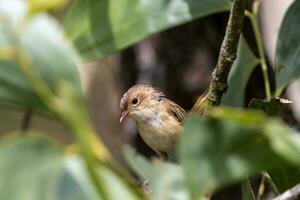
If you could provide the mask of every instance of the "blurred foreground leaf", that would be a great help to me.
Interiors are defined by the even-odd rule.
[[[174,164],[165,162],[158,160],[154,160],[150,162],[147,159],[140,155],[137,155],[135,151],[131,148],[127,146],[125,150],[125,154],[128,161],[131,167],[137,172],[140,177],[149,182],[152,192],[150,193],[151,199],[156,200],[188,200],[188,195],[185,184],[184,179],[183,172],[181,166]]]
[[[295,185],[300,182],[300,171],[299,167],[289,167],[291,168],[286,168],[274,170],[270,171],[269,173],[272,180],[278,189],[280,193],[282,193],[291,188]]]
[[[68,12],[65,19],[64,24],[69,37],[73,40],[77,48],[85,60],[101,58],[135,43],[150,35],[186,22],[215,13],[230,10],[230,0],[177,0],[173,1],[165,0],[134,0],[130,1],[122,0],[104,0],[100,1],[96,0],[76,0]]]
[[[52,1],[46,0],[29,0],[29,4],[30,14],[35,14],[33,13],[44,11],[55,10],[60,8],[64,6],[68,3],[68,0],[50,0]]]
[[[63,80],[68,81],[77,93],[81,95],[81,90],[80,81],[77,68],[77,63],[78,59],[70,45],[66,41],[62,31],[55,19],[43,14],[35,16],[31,18],[26,18],[28,13],[26,1],[22,0],[0,0],[0,90],[0,104],[8,104],[14,106],[36,109],[45,111],[46,107],[32,86],[33,82],[24,75],[24,68],[29,69],[27,73],[35,74],[50,88],[53,93],[56,93],[58,84]],[[35,84],[35,87],[41,87],[40,84]],[[22,71],[20,67],[24,67]]]
[[[71,186],[67,185],[54,185],[55,189],[44,188],[49,196],[33,196],[37,199],[94,199],[140,199],[136,190],[128,181],[119,174],[118,170],[100,165],[100,163],[111,166],[111,157],[101,140],[96,135],[91,124],[83,95],[81,90],[80,81],[77,69],[77,63],[78,59],[71,47],[66,41],[60,28],[54,19],[46,15],[38,15],[31,17],[28,16],[28,7],[25,0],[0,0],[0,19],[5,23],[0,23],[0,84],[0,103],[7,104],[46,111],[50,111],[70,129],[79,147],[82,157],[85,175],[91,184],[83,185],[86,187],[94,188],[94,192],[82,195],[72,192],[73,190],[79,192],[85,188],[68,188],[74,185],[81,184],[81,179],[75,183],[71,182]],[[34,187],[34,191],[29,191],[28,196],[42,193],[44,195],[43,191],[39,193],[39,188]],[[71,189],[71,193],[63,194],[62,198],[57,192],[59,187],[67,192]],[[59,151],[57,155],[61,157],[57,162],[62,162],[66,160]],[[42,168],[43,173],[38,174],[37,177],[42,177],[47,175]],[[17,189],[14,195],[23,195]],[[53,176],[56,182],[62,177]],[[17,159],[17,155],[11,155],[11,159]],[[38,152],[34,151],[32,156],[38,156]],[[21,173],[23,173],[22,168],[15,168]],[[21,167],[23,163],[18,163],[17,167]],[[5,169],[11,166],[3,164]],[[41,181],[33,184],[42,185]],[[25,173],[29,173],[27,167]],[[21,180],[20,184],[25,184]],[[53,155],[49,152],[49,156]],[[40,163],[32,163],[37,165]]]
[[[182,135],[181,142],[179,148],[179,154],[186,178],[187,183],[193,198],[196,198],[211,190],[216,189],[258,173],[262,171],[275,170],[281,168],[287,169],[291,166],[300,166],[300,136],[276,120],[270,120],[258,112],[237,110],[221,109],[217,109],[212,112],[212,117],[202,118],[191,118],[186,121],[184,133]]]
[[[237,57],[230,71],[228,78],[228,89],[227,91],[222,98],[222,105],[237,107],[243,107],[244,105],[244,100],[246,88],[249,79],[251,74],[255,68],[258,63],[258,59],[255,56],[252,51],[249,47],[244,37],[241,37],[238,48]]]
[[[300,41],[299,37],[300,33],[300,20],[298,20],[300,7],[300,1],[294,1],[292,5],[289,8],[285,15],[282,23],[280,29],[277,41],[276,52],[276,70],[278,73],[276,79],[276,94],[278,97],[285,87],[292,81],[296,79],[300,76]]]
[[[9,142],[0,146],[0,199],[11,200],[84,200],[97,200],[99,199],[85,167],[85,163],[78,156],[64,156],[60,147],[47,139],[35,136],[21,138]],[[104,186],[111,200],[121,200],[119,199],[129,200],[140,199],[123,182],[123,181],[108,168],[99,165],[98,175],[106,182]]]
[[[92,199],[97,199],[91,194],[84,193],[85,189],[80,187],[77,181],[70,173],[66,171],[64,164],[64,158],[61,150],[57,145],[50,141],[39,137],[30,137],[28,138],[22,138],[8,143],[1,146],[0,153],[0,199],[11,200],[16,200],[20,199],[25,200],[39,200],[43,199],[47,200],[66,199],[79,200],[87,198]]]

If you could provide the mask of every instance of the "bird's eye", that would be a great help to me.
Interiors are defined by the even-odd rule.
[[[136,98],[135,97],[132,101],[132,104],[137,104],[138,103],[138,99]]]

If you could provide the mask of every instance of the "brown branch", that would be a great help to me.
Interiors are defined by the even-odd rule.
[[[193,110],[197,112],[206,112],[212,107],[220,104],[222,96],[226,91],[228,86],[227,81],[228,75],[232,65],[236,57],[239,38],[242,28],[244,20],[244,15],[246,3],[247,0],[233,0],[231,7],[230,14],[224,38],[222,44],[217,64],[213,72],[212,76],[212,80],[207,94],[205,97],[205,101],[203,101],[203,97],[199,97],[199,98],[194,106]]]
[[[288,190],[282,194],[271,200],[296,200],[300,199],[300,184],[298,184],[295,186],[289,190]]]

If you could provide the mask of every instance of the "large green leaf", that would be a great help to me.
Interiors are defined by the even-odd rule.
[[[0,16],[1,20],[0,27],[0,104],[9,104],[14,106],[29,107],[34,109],[45,110],[45,105],[37,94],[32,86],[32,82],[24,74],[24,70],[21,70],[20,65],[26,65],[27,68],[32,69],[29,73],[37,73],[38,77],[43,80],[50,89],[56,94],[58,83],[62,80],[67,80],[79,94],[81,93],[80,82],[77,67],[77,63],[78,59],[71,47],[65,40],[63,33],[58,24],[54,19],[47,15],[38,15],[31,18],[26,18],[27,14],[27,5],[25,0],[0,0]]]
[[[172,163],[168,163],[158,160],[153,160],[151,163],[142,156],[135,153],[133,149],[127,147],[125,153],[127,159],[130,165],[137,173],[140,177],[144,178],[144,181],[148,181],[151,192],[150,195],[152,200],[184,200],[189,199],[185,184],[183,173],[181,166]]]
[[[38,137],[30,137],[28,138],[21,138],[3,145],[0,149],[0,199],[13,200],[38,200],[43,199],[48,200],[69,199],[78,200],[93,197],[84,193],[82,188],[78,185],[77,180],[64,169],[64,158],[61,149],[56,145],[48,140]],[[66,198],[71,196],[75,198]]]
[[[282,126],[279,124],[273,121],[266,126],[267,131],[269,139],[273,148],[276,152],[297,165],[300,166],[300,156],[299,158],[300,146],[299,133],[298,133],[291,129],[287,127]],[[300,182],[300,168],[292,166],[288,168],[279,168],[275,170],[270,171],[270,175],[280,192],[283,192]],[[285,134],[290,132],[294,132],[294,134]]]
[[[300,32],[300,22],[298,19],[300,7],[300,1],[295,1],[290,7],[285,15],[285,16],[281,25],[279,35],[277,40],[276,55],[276,71],[278,72],[276,76],[276,95],[280,95],[283,89],[292,81],[296,79],[300,76],[300,36],[299,38]]]
[[[74,42],[79,51],[85,60],[92,59],[101,58],[135,43],[152,34],[177,25],[193,20],[193,19],[228,10],[230,9],[230,0],[168,0],[129,0],[76,0],[66,16],[64,23],[68,35]]]
[[[21,138],[5,143],[0,147],[0,199],[11,200],[87,200],[98,200],[99,198],[87,172],[84,162],[77,156],[64,156],[62,149],[52,142],[47,139],[36,136],[29,136],[31,137]],[[123,199],[128,200],[140,199],[126,185],[120,178],[109,169],[103,166],[99,166],[99,176],[104,182],[104,186],[110,200],[116,200]]]
[[[182,136],[179,148],[179,156],[184,169],[187,183],[193,198],[197,198],[200,195],[212,189],[216,189],[244,178],[258,173],[264,171],[288,168],[292,165],[300,166],[300,161],[299,157],[300,149],[300,136],[282,125],[277,121],[270,121],[260,113],[235,110],[219,109],[212,112],[212,117],[202,118],[191,118],[186,121],[184,132]]]
[[[243,37],[240,38],[238,48],[237,57],[230,71],[228,78],[228,89],[227,91],[222,98],[222,105],[237,107],[243,107],[246,87],[251,74],[258,63],[259,61],[255,56],[252,51],[249,47],[246,41]]]
[[[107,196],[108,196],[109,200],[118,200],[122,199],[127,200],[141,200],[141,195],[135,193],[136,191],[131,188],[121,177],[108,167],[98,165],[98,175],[102,182],[102,186],[106,192]],[[86,170],[86,166],[81,158],[76,156],[71,157],[65,157],[66,170],[64,171],[68,172],[68,178],[76,179],[76,184],[80,187],[76,190],[80,189],[88,198],[81,198],[82,200],[89,199],[93,200],[94,199],[99,199],[94,188],[94,187]],[[69,183],[65,184],[64,185],[64,181],[60,186],[59,195],[62,191],[63,196],[65,197],[60,199],[65,200],[68,196],[70,200],[72,199],[76,199],[78,195],[73,187],[70,193],[70,187]],[[65,195],[65,189],[67,193]]]

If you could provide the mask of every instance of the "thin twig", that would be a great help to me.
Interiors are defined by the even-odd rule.
[[[269,184],[270,188],[273,192],[275,195],[279,195],[280,193],[277,187],[273,181],[270,176],[267,172],[262,172],[262,176],[266,177],[265,178],[265,181]]]
[[[266,98],[269,102],[271,99],[271,94],[270,83],[268,73],[268,67],[266,62],[266,58],[264,50],[263,45],[260,27],[258,17],[258,12],[260,4],[260,2],[259,0],[255,0],[253,4],[253,6],[252,13],[248,11],[245,12],[246,16],[249,18],[253,28],[257,46],[260,59],[260,62],[262,70],[264,81],[266,97]]]
[[[31,118],[32,120],[33,113],[32,109],[28,108],[29,109],[25,110],[24,115],[21,126],[21,130],[25,132],[26,131],[30,128]]]
[[[247,0],[233,0],[232,3],[230,14],[225,34],[220,51],[218,61],[216,66],[212,75],[212,80],[210,84],[209,90],[207,94],[204,106],[204,112],[206,112],[213,106],[219,105],[221,101],[222,96],[226,91],[228,86],[227,81],[230,69],[233,63],[236,58],[238,44],[240,35],[243,25],[244,19],[244,15],[246,3]],[[199,106],[197,106],[197,102],[194,107],[195,110],[202,110],[202,108],[198,108],[196,107],[203,106],[203,101],[198,99]]]
[[[298,184],[292,188],[288,190],[282,194],[271,200],[296,200],[300,199],[300,184]]]
[[[256,200],[259,200],[263,199],[264,193],[265,193],[266,185],[267,184],[268,184],[270,188],[275,195],[280,195],[280,193],[278,189],[274,183],[270,176],[267,172],[262,172],[262,178],[261,182],[259,186],[258,192]]]
[[[259,186],[257,197],[256,199],[258,200],[262,200],[263,194],[264,196],[265,189],[265,185],[266,179],[264,175],[263,174],[260,185]]]

